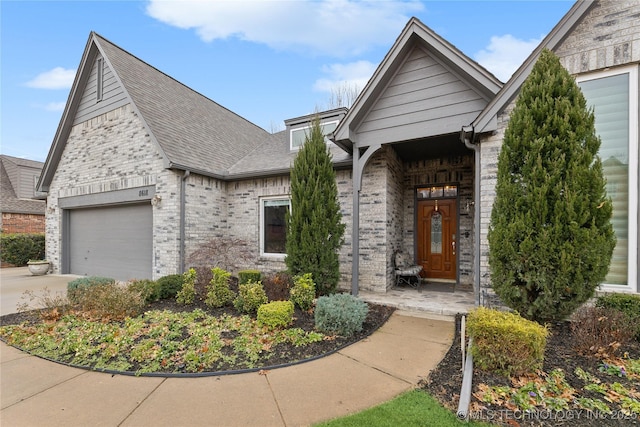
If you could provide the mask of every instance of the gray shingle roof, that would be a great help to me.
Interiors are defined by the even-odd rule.
[[[253,176],[262,176],[269,175],[288,174],[298,151],[294,150],[290,150],[287,131],[283,131],[272,135],[272,138],[259,145],[256,149],[241,159],[229,169],[229,178],[236,179]],[[332,155],[333,163],[337,166],[342,166],[351,165],[352,158],[348,153],[333,144],[329,144],[329,149]]]
[[[42,163],[30,160],[14,158],[9,159],[4,155],[0,157],[0,210],[4,213],[12,213],[35,214],[44,215],[45,211],[46,203],[40,200],[24,199],[18,198],[12,184],[5,167],[5,161],[10,161],[18,165],[22,165],[32,167],[42,167]]]
[[[271,134],[261,128],[163,73],[96,34],[96,40],[156,139],[172,166],[222,176],[226,175],[227,170],[242,157],[252,151],[258,145],[271,139]]]

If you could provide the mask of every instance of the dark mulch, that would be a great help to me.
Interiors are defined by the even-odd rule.
[[[481,402],[472,395],[472,408],[482,408],[479,413],[471,414],[474,418],[486,421],[499,425],[530,427],[569,426],[601,427],[636,426],[640,425],[638,417],[623,415],[619,404],[607,402],[615,415],[595,413],[588,414],[586,410],[577,409],[563,414],[555,414],[555,419],[543,419],[548,413],[536,413],[529,415],[511,411],[506,408]],[[598,371],[601,362],[598,358],[579,355],[573,349],[573,337],[569,322],[558,322],[550,328],[551,334],[547,341],[543,369],[547,374],[558,367],[564,371],[567,382],[576,389],[581,389],[585,383],[573,373],[579,367],[591,373],[606,383],[618,382],[628,388],[640,389],[638,382],[627,378],[614,377]],[[420,386],[434,396],[442,405],[455,412],[457,408],[462,382],[460,331],[461,316],[456,317],[456,335],[451,347],[443,359]],[[511,386],[510,378],[474,369],[473,384],[474,393],[478,384]],[[620,354],[627,352],[631,358],[640,358],[640,343],[636,342],[621,348]],[[584,390],[580,397],[604,399],[601,394]],[[563,416],[567,419],[559,419]]]
[[[315,358],[332,353],[339,349],[356,342],[370,335],[385,323],[393,312],[394,308],[388,306],[375,304],[369,304],[369,311],[362,330],[350,337],[337,336],[334,338],[300,347],[296,347],[290,344],[281,344],[271,349],[270,356],[258,362],[256,369],[278,366]],[[175,312],[190,311],[198,308],[213,316],[220,316],[224,314],[239,315],[232,306],[216,309],[206,306],[203,301],[197,299],[193,305],[181,305],[176,303],[174,299],[165,299],[150,304],[145,310],[170,310]],[[38,323],[42,321],[35,310],[27,312],[4,315],[0,317],[0,325],[19,324],[23,322],[29,322]],[[294,315],[294,321],[291,327],[299,327],[306,331],[314,331],[315,323],[313,313],[303,311],[296,308]],[[222,364],[207,368],[203,372],[216,372],[241,370],[246,367],[245,362],[240,354],[234,365]],[[135,364],[132,371],[136,370]]]

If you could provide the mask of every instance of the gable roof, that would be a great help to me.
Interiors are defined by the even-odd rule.
[[[440,66],[455,76],[462,83],[486,103],[490,102],[503,84],[494,76],[484,68],[464,54],[425,25],[415,17],[409,21],[400,35],[354,103],[347,115],[341,122],[335,132],[333,138],[336,143],[348,152],[352,152],[352,146],[355,141],[357,129],[364,121],[374,105],[385,91],[412,52],[417,48],[423,49]]]
[[[39,200],[19,198],[15,189],[14,184],[11,180],[6,167],[16,167],[41,168],[42,162],[12,157],[4,155],[0,155],[0,207],[2,212],[11,213],[34,214],[44,215],[46,204],[44,200]]]
[[[541,52],[545,48],[554,51],[577,25],[585,14],[594,6],[596,0],[578,0],[524,62],[516,71],[495,97],[471,124],[475,134],[493,131],[497,129],[497,116],[517,95],[522,85],[530,73]]]
[[[60,123],[44,166],[39,188],[46,191],[53,177],[67,140],[95,59],[101,55],[126,93],[127,98],[148,130],[150,136],[165,159],[166,167],[191,171],[209,176],[223,177],[236,161],[253,150],[255,146],[273,137],[268,132],[158,70],[92,31],[89,37]]]

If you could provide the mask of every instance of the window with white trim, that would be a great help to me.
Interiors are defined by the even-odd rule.
[[[304,143],[307,137],[310,133],[311,125],[307,126],[293,129],[290,132],[290,147],[292,150],[300,148]],[[327,122],[319,124],[325,139],[325,143],[329,144],[331,141],[326,137],[336,130],[339,121],[334,121]]]
[[[637,292],[637,246],[638,226],[637,217],[638,193],[638,67],[634,65],[581,76],[576,79],[587,101],[588,106],[594,108],[596,131],[601,139],[600,155],[607,184],[607,192],[613,203],[612,222],[617,239],[617,244],[614,250],[609,272],[602,286],[612,289],[626,289]]]
[[[264,256],[284,256],[286,252],[286,214],[291,208],[291,203],[288,196],[279,196],[277,197],[269,197],[260,199],[260,253]]]

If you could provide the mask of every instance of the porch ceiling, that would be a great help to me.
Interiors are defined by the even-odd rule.
[[[409,161],[423,159],[427,159],[453,156],[468,155],[473,152],[466,148],[459,138],[459,133],[451,134],[397,143],[392,145],[395,150],[403,161]]]

